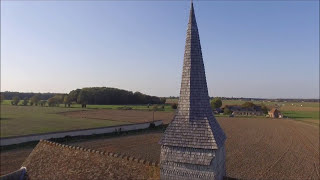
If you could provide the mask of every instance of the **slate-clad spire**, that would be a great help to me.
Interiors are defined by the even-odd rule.
[[[187,147],[192,148],[213,149],[217,149],[224,144],[226,138],[224,133],[214,117],[210,104],[210,99],[209,99],[204,65],[202,55],[198,29],[194,12],[193,4],[191,1],[191,6],[188,25],[184,57],[182,77],[179,102],[178,103],[178,108],[174,118],[166,130],[163,137],[159,143],[166,146]]]

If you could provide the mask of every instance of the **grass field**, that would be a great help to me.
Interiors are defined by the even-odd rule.
[[[87,109],[80,108],[80,104],[75,104],[70,108],[65,108],[63,104],[58,107],[23,106],[14,106],[10,105],[10,100],[3,100],[1,107],[1,137],[5,137],[30,134],[37,133],[41,133],[58,131],[89,128],[131,123],[119,118],[122,116],[116,116],[116,121],[108,116],[103,115],[103,118],[96,117],[96,115],[83,118],[80,116],[64,116],[60,113],[66,112],[99,109],[107,109],[118,110],[119,108],[128,107],[132,108],[133,110],[152,111],[152,106],[142,105],[87,105]],[[255,104],[259,104],[263,103],[270,108],[274,107],[277,103],[281,112],[287,117],[294,120],[317,126],[319,125],[319,103],[301,102],[292,103],[286,102],[281,103],[277,102],[270,102],[254,101]],[[246,101],[223,100],[223,106],[228,105],[242,104]],[[160,111],[173,113],[174,111],[170,105],[165,105],[163,110],[160,105],[158,107]],[[218,117],[222,117],[225,115],[215,115]],[[125,114],[128,112],[122,112]],[[148,117],[152,115],[147,115]],[[142,119],[140,115],[140,119]]]
[[[306,123],[313,125],[318,126],[320,121],[319,118],[319,103],[317,102],[285,102],[265,101],[250,101],[257,105],[262,104],[266,105],[269,109],[276,107],[287,117],[291,119]],[[226,106],[227,105],[240,105],[246,102],[247,101],[237,100],[222,100],[223,104],[222,107]],[[167,101],[170,103],[177,103],[178,99],[168,99]],[[218,117],[223,117],[223,115],[214,115]]]
[[[86,109],[117,109],[127,107],[127,108],[131,108],[134,110],[142,110],[151,111],[153,110],[153,106],[151,104],[149,107],[146,105],[92,105],[88,104]],[[171,107],[170,105],[164,105],[164,109],[162,109],[161,105],[158,105],[158,111],[174,112],[172,111],[174,111]],[[11,100],[4,100],[2,103],[2,105],[11,105]],[[81,104],[72,104],[70,108],[81,108]],[[64,104],[60,104],[59,107],[64,107]],[[22,105],[22,101],[21,102],[20,100],[19,105]]]
[[[83,118],[92,119],[111,120],[121,122],[141,123],[159,120],[162,120],[164,124],[169,124],[173,118],[174,113],[172,112],[154,111],[156,112],[150,111],[128,110],[122,110],[102,109],[96,109],[98,110],[81,111],[65,112],[60,114],[62,115],[73,118]]]
[[[58,131],[91,128],[109,126],[123,124],[127,124],[130,122],[120,122],[109,120],[103,120],[80,118],[75,118],[63,116],[57,113],[72,111],[84,110],[80,108],[68,108],[50,107],[28,106],[21,106],[1,105],[1,137],[5,137],[23,135],[38,133],[42,133]]]

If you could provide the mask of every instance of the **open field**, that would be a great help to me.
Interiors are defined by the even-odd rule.
[[[153,109],[153,105],[150,105],[148,108],[148,105],[94,105],[88,104],[86,109],[110,109],[117,110],[117,109],[126,107],[128,108],[132,108],[132,110],[141,110],[152,111]],[[158,111],[160,111],[173,112],[174,110],[172,109],[170,105],[164,105],[164,109],[161,108],[162,105],[158,105]],[[2,103],[2,105],[11,105],[11,100],[4,100]],[[70,108],[81,108],[81,104],[72,104]],[[64,104],[60,104],[59,107],[63,107],[64,109]],[[22,101],[18,104],[22,106]]]
[[[48,107],[28,106],[21,106],[1,105],[1,137],[5,137],[23,135],[39,133],[43,133],[68,130],[80,129],[100,127],[110,126],[131,123],[129,122],[120,122],[109,120],[103,120],[80,118],[74,118],[68,117],[58,114],[59,113],[78,110],[82,110],[83,109],[69,108]]]
[[[319,121],[320,123],[319,116],[319,111],[283,111],[284,116],[289,117],[292,119],[302,122],[317,126],[319,126]]]
[[[90,128],[111,126],[123,124],[139,123],[157,120],[162,120],[165,122],[169,122],[173,116],[173,112],[157,111],[151,111],[125,110],[95,109],[69,108],[55,107],[25,106],[21,106],[1,105],[1,137],[6,137],[22,135],[51,132],[69,130]]]
[[[319,179],[319,129],[309,125],[283,119],[268,119],[264,118],[260,119],[246,118],[218,118],[219,122],[227,135],[228,139],[226,143],[226,153],[227,173],[228,177],[247,179]],[[71,143],[74,145],[115,152],[119,152],[149,159],[159,161],[160,147],[158,143],[162,134],[162,131],[140,135],[119,137],[119,138],[102,139]]]
[[[57,107],[24,106],[11,106],[9,100],[4,100],[1,106],[1,137],[5,137],[21,135],[59,131],[67,130],[99,127],[116,125],[137,122],[153,121],[152,112],[152,106],[148,107],[147,105],[87,105],[87,109],[80,108],[80,105],[73,105],[72,108]],[[316,126],[319,126],[319,103],[303,102],[291,103],[287,102],[280,104],[277,102],[268,102],[264,102],[270,108],[277,104],[280,106],[280,111],[290,119]],[[154,120],[161,119],[166,123],[171,120],[174,111],[170,105],[165,105],[163,111],[157,111],[156,110]],[[238,100],[237,101],[228,100],[223,101],[223,105],[230,104],[241,104],[245,102]],[[140,113],[130,110],[122,111],[117,108],[130,107],[134,110],[141,110]],[[256,104],[260,104],[262,102],[257,100]],[[219,117],[224,115],[215,115]]]
[[[262,101],[251,101],[254,103],[258,105],[262,103],[266,105],[270,109],[276,106],[280,108],[277,108],[287,117],[291,119],[310,124],[318,127],[320,122],[319,117],[320,112],[319,111],[319,103],[317,102],[282,102]],[[246,102],[247,101],[235,100],[223,100],[223,106],[228,105],[240,105]]]
[[[252,118],[230,118],[222,117],[217,119],[227,135],[226,148],[226,160],[227,176],[232,178],[251,179],[319,179],[319,129],[314,126],[284,119]],[[158,142],[163,133],[161,129],[144,133],[117,137],[105,138],[99,138],[91,140],[81,140],[70,142],[68,144],[100,150],[123,153],[159,162],[160,146]],[[5,151],[1,153],[1,174],[17,169],[31,151],[30,147],[25,149]]]
[[[148,111],[126,110],[116,110],[101,109],[97,110],[85,111],[81,111],[65,112],[60,114],[63,115],[67,117],[76,118],[100,119],[103,120],[111,120],[119,122],[123,122],[138,123],[148,122],[156,120],[163,120],[164,123],[167,124],[172,121],[173,116],[173,112],[169,112],[155,111],[156,112]]]

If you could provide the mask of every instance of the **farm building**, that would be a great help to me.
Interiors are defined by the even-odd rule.
[[[237,116],[262,116],[265,114],[261,111],[247,110],[240,110],[238,111],[234,111],[232,114],[232,115]]]
[[[276,108],[271,109],[268,113],[269,117],[274,118],[283,118],[283,116],[281,112]]]
[[[264,114],[260,106],[249,107],[233,106],[228,106],[224,107],[227,108],[232,111],[232,115],[237,116],[264,116]]]

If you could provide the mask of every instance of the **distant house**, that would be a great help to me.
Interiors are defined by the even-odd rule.
[[[215,114],[219,114],[224,112],[223,111],[221,108],[217,108],[213,110],[214,115]]]
[[[264,114],[260,106],[249,107],[233,106],[227,106],[225,107],[232,111],[232,115],[235,116],[264,116]]]
[[[276,108],[271,109],[268,113],[269,117],[274,118],[283,118],[283,116],[279,110]]]

